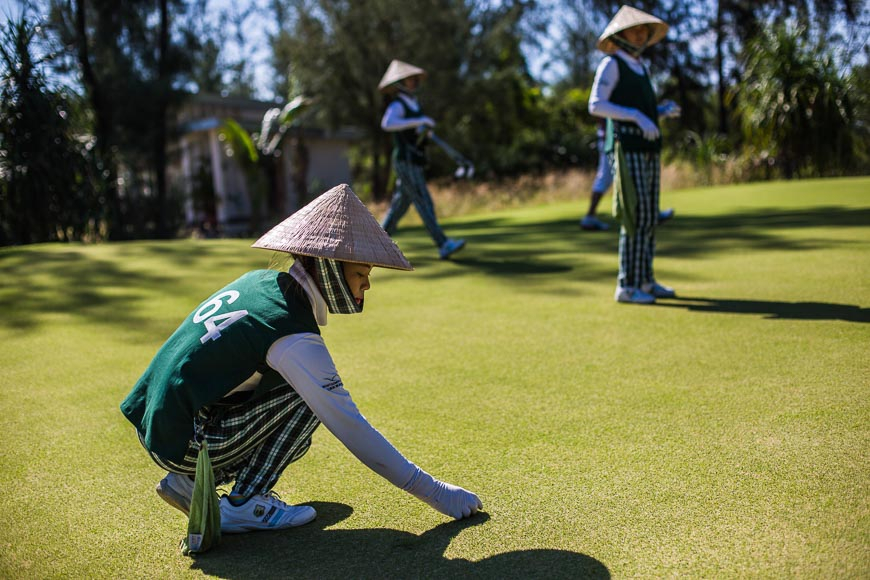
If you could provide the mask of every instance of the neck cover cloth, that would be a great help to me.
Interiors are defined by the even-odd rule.
[[[342,263],[336,260],[317,257],[315,263],[322,292],[327,304],[329,312],[333,314],[350,314],[363,312],[363,303],[357,304],[356,300],[348,287],[343,274]]]
[[[643,45],[639,46],[632,44],[622,37],[618,35],[614,35],[609,39],[620,48],[628,53],[638,59],[648,46],[649,41],[645,42]]]

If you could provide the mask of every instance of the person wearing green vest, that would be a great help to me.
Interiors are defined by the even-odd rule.
[[[595,175],[593,180],[587,213],[580,219],[580,229],[587,231],[605,231],[610,229],[609,224],[598,219],[596,215],[599,203],[613,182],[613,177],[611,163],[606,150],[606,123],[605,119],[599,119],[596,130],[596,149],[598,153],[598,162]],[[660,211],[657,225],[661,225],[672,218],[675,212],[673,207]]]
[[[613,176],[624,191],[631,191],[635,194],[630,202],[633,207],[623,208],[619,247],[619,272],[615,298],[620,303],[652,304],[658,298],[675,297],[675,290],[656,282],[653,270],[656,228],[661,221],[659,207],[661,138],[658,119],[680,115],[679,107],[669,100],[658,105],[648,68],[640,58],[645,49],[663,39],[668,32],[668,25],[654,16],[628,6],[622,6],[598,39],[598,49],[607,54],[598,67],[589,100],[589,113],[607,120],[606,148],[608,155],[625,162]]]
[[[285,528],[306,524],[317,516],[313,507],[286,504],[272,490],[283,471],[308,451],[313,433],[322,422],[358,459],[384,478],[445,514],[458,519],[474,514],[483,507],[476,494],[436,479],[407,459],[360,414],[338,373],[318,329],[327,323],[327,314],[361,313],[372,267],[412,270],[411,265],[348,185],[343,184],[328,191],[263,235],[253,246],[288,253],[295,259],[289,270],[257,270],[246,273],[199,304],[165,342],[121,405],[122,412],[135,427],[140,441],[155,462],[169,473],[157,484],[157,494],[173,507],[189,514],[199,447],[206,441],[216,485],[235,484],[219,501],[221,532],[232,533]]]
[[[448,238],[437,221],[434,204],[427,186],[424,172],[427,162],[426,145],[428,129],[435,127],[435,121],[424,114],[416,97],[416,92],[426,73],[423,69],[399,60],[392,60],[377,88],[391,99],[382,117],[381,128],[393,136],[392,164],[396,175],[395,189],[390,207],[382,223],[383,229],[392,236],[397,229],[398,223],[413,202],[423,223],[439,250],[439,258],[446,259],[463,248],[465,240]]]

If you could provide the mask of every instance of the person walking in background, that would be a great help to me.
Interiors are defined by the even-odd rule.
[[[627,167],[614,175],[615,179],[629,179],[636,195],[634,207],[623,213],[631,223],[623,222],[620,230],[619,253],[619,272],[615,298],[619,302],[646,304],[654,303],[657,298],[670,298],[676,295],[674,290],[657,282],[653,270],[656,228],[659,222],[660,164],[661,139],[658,118],[679,115],[679,107],[671,101],[658,104],[647,66],[640,58],[645,49],[663,39],[668,32],[668,25],[656,17],[629,6],[622,6],[598,39],[598,49],[607,54],[597,69],[588,107],[592,115],[606,119],[607,125],[605,149],[610,156],[616,155],[615,147],[621,148]]]
[[[208,298],[193,311],[163,345],[121,405],[122,412],[137,429],[139,439],[157,465],[169,472],[157,485],[158,496],[187,515],[191,508],[198,451],[203,440],[207,443],[216,485],[235,483],[219,502],[221,532],[234,533],[295,527],[311,521],[317,515],[312,507],[287,504],[271,491],[285,469],[308,451],[313,433],[321,422],[363,463],[383,478],[444,514],[459,519],[476,513],[483,506],[476,494],[436,479],[407,459],[360,413],[340,377],[318,328],[327,324],[327,314],[349,314],[362,312],[365,292],[370,288],[369,274],[375,266],[411,271],[412,266],[347,184],[329,190],[262,236],[253,246],[288,253],[296,259],[288,270],[256,270],[243,275]]]
[[[427,161],[425,148],[427,131],[435,126],[435,120],[424,115],[415,94],[426,73],[422,68],[397,60],[393,60],[378,85],[380,91],[391,98],[382,119],[381,128],[393,136],[392,162],[396,175],[395,189],[389,209],[382,223],[383,229],[392,236],[396,230],[399,222],[413,202],[426,228],[439,250],[439,258],[446,259],[464,247],[465,240],[448,238],[441,229],[436,217],[434,205],[426,183],[424,172]]]

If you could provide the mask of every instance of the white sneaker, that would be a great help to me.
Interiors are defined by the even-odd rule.
[[[181,511],[188,516],[194,488],[194,481],[185,475],[170,472],[157,484],[156,491],[159,496],[171,506]]]
[[[642,292],[650,294],[656,298],[674,298],[676,294],[673,288],[661,285],[655,282],[641,285]]]
[[[637,288],[631,287],[617,287],[615,294],[615,301],[623,303],[646,304],[655,303],[655,297]]]
[[[256,495],[240,506],[233,506],[226,495],[221,498],[219,503],[221,520],[221,532],[226,533],[242,533],[251,531],[283,529],[302,525],[311,521],[316,518],[316,511],[311,506],[294,506],[284,503],[273,491],[266,495]]]

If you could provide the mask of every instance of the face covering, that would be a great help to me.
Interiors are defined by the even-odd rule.
[[[412,97],[416,96],[420,86],[419,79],[417,85],[414,89],[407,87],[403,81],[399,81],[395,83],[395,87],[396,87],[398,91]]]
[[[327,303],[329,312],[333,314],[350,314],[363,312],[363,303],[358,304],[346,283],[341,262],[318,257],[315,261],[321,291]]]
[[[648,46],[646,42],[640,46],[633,45],[617,34],[610,37],[610,40],[620,48],[636,58],[639,58]]]

